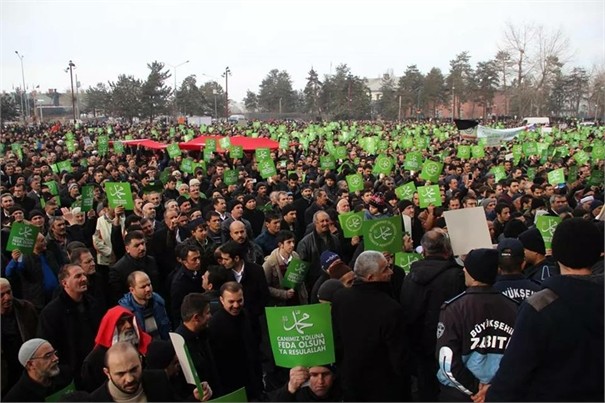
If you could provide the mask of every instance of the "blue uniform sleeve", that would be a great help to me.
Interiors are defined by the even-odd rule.
[[[479,381],[470,370],[467,369],[462,359],[463,351],[463,337],[462,330],[459,325],[460,318],[456,318],[452,308],[441,310],[438,327],[436,350],[439,368],[437,376],[440,382],[445,385],[456,388],[461,392],[469,396],[477,393]]]
[[[19,262],[14,260],[15,259],[11,259],[6,268],[6,276],[9,277],[14,275],[15,271],[19,271],[23,270],[23,261]]]

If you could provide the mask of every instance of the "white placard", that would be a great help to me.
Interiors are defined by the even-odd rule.
[[[478,248],[493,248],[485,214],[483,207],[476,207],[474,208],[465,208],[449,211],[443,213],[446,223],[448,232],[451,242],[454,255],[466,255],[470,250]]]
[[[183,337],[179,334],[174,332],[170,332],[169,335],[177,356],[182,371],[187,383],[198,386],[199,381],[199,377],[198,377],[196,369],[190,365],[185,348],[185,341]]]

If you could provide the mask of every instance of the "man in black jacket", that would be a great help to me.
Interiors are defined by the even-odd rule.
[[[272,394],[272,401],[279,402],[334,402],[343,400],[342,392],[339,386],[338,381],[333,366],[329,365],[323,366],[315,366],[308,368],[300,366],[295,367],[290,370],[288,383]],[[308,381],[308,386],[303,385]]]
[[[427,232],[421,239],[424,259],[412,263],[409,275],[405,277],[401,291],[400,299],[406,314],[406,331],[410,338],[410,346],[418,382],[418,400],[423,401],[438,401],[439,385],[435,375],[438,369],[435,353],[437,325],[441,306],[444,302],[463,292],[465,288],[463,271],[453,258],[453,254],[450,242],[446,232],[438,228]]]
[[[110,268],[109,275],[110,298],[108,302],[108,306],[114,306],[123,295],[129,291],[127,281],[128,276],[135,271],[143,271],[150,277],[152,285],[155,289],[159,289],[160,285],[160,281],[156,261],[153,257],[146,254],[147,250],[144,233],[137,230],[128,233],[124,240],[126,250],[126,254]]]
[[[94,346],[94,340],[103,314],[94,298],[87,294],[88,281],[83,269],[79,266],[72,264],[66,264],[59,273],[59,279],[62,289],[58,296],[45,307],[40,314],[38,330],[38,336],[47,340],[57,349],[63,363],[69,366],[70,370],[74,375],[76,388],[82,388],[80,373],[81,364]]]
[[[204,291],[202,284],[201,255],[198,247],[190,243],[183,243],[178,246],[176,251],[178,260],[180,264],[173,275],[170,290],[170,298],[171,304],[170,313],[172,322],[175,327],[181,322],[181,305],[185,297],[191,293],[203,293]]]
[[[393,272],[387,260],[380,251],[365,251],[357,258],[354,268],[357,278],[352,287],[339,290],[334,296],[332,310],[337,363],[342,379],[345,401],[410,401],[409,378],[409,357],[405,331],[404,312],[400,304],[390,296],[390,279]]]
[[[209,342],[217,364],[219,376],[223,383],[225,393],[230,393],[242,387],[246,387],[248,399],[259,399],[263,388],[261,364],[258,356],[259,346],[259,340],[252,329],[250,316],[244,308],[244,291],[238,282],[227,282],[220,289],[220,300],[222,307],[211,319],[208,331]]]
[[[561,267],[561,275],[548,278],[542,284],[543,288],[522,303],[515,325],[515,330],[496,374],[487,390],[487,401],[603,401],[605,397],[604,390],[604,290],[603,275],[592,275],[591,267],[601,254],[603,243],[603,234],[591,223],[580,218],[566,219],[558,225],[552,239],[553,255]]]

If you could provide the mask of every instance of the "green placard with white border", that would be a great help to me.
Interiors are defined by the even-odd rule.
[[[543,238],[546,250],[552,248],[552,238],[556,229],[556,228],[561,221],[560,217],[551,216],[543,215],[539,215],[536,220],[536,226],[540,232]]]
[[[395,193],[398,199],[401,200],[413,200],[413,198],[414,194],[417,190],[416,186],[414,182],[409,182],[396,188],[395,189]]]
[[[436,207],[442,206],[441,196],[439,188],[439,185],[431,185],[429,186],[421,186],[417,188],[419,199],[419,207],[423,208],[427,207],[432,204]]]
[[[242,159],[244,155],[243,146],[234,146],[232,145],[229,150],[229,154],[230,158],[235,159]]]
[[[347,213],[342,213],[338,214],[339,222],[343,232],[345,238],[353,238],[351,237],[362,235],[364,216],[364,212],[349,212]]]
[[[346,175],[346,181],[348,185],[349,191],[350,192],[362,191],[364,188],[364,183],[363,178],[361,174],[354,174],[350,175]]]
[[[86,185],[82,187],[81,192],[81,208],[83,212],[87,212],[91,210],[92,210],[94,203],[94,186],[90,185]]]
[[[257,148],[255,151],[256,160],[259,161],[267,159],[270,159],[271,157],[270,149],[268,148]]]
[[[394,254],[402,251],[403,236],[402,233],[402,222],[401,217],[398,215],[393,217],[369,220],[363,222],[363,226],[364,246],[365,250],[388,251]]]
[[[547,177],[548,175],[548,183],[554,186],[565,183],[565,177],[564,168],[560,168],[555,170],[548,172]]]
[[[266,179],[277,174],[277,172],[274,161],[272,159],[268,158],[267,159],[261,160],[258,163],[258,169],[260,174],[263,179]]]
[[[171,159],[181,155],[182,154],[181,149],[180,149],[178,144],[176,143],[171,143],[173,144],[169,144],[166,148],[167,151],[169,156]]]
[[[105,182],[105,192],[107,196],[109,207],[114,208],[118,206],[124,206],[125,210],[134,210],[134,204],[131,190],[130,183],[126,182]]]
[[[309,264],[302,260],[293,258],[290,262],[287,267],[286,273],[284,275],[281,283],[282,287],[287,288],[293,289],[300,285],[300,284],[304,282],[307,272],[309,268]]]
[[[395,266],[402,268],[406,274],[409,274],[411,268],[411,264],[416,261],[420,260],[424,257],[418,253],[412,253],[400,252],[395,254]]]
[[[266,307],[266,314],[269,337],[276,365],[281,367],[290,368],[300,366],[309,367],[335,363],[335,356],[330,304],[320,304],[283,307]]]
[[[19,250],[24,255],[31,255],[33,251],[39,230],[39,227],[23,222],[12,222],[11,228],[6,249],[8,251]]]
[[[223,171],[223,180],[226,185],[230,185],[237,184],[238,178],[239,178],[239,174],[237,170],[230,170],[228,169]]]

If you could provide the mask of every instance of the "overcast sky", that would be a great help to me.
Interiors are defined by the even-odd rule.
[[[64,71],[71,59],[77,65],[75,72],[84,90],[100,82],[115,81],[122,72],[144,80],[148,74],[147,63],[155,60],[174,65],[190,60],[176,69],[178,82],[190,74],[197,74],[198,84],[217,78],[224,87],[222,75],[227,65],[232,73],[229,79],[230,99],[242,101],[248,89],[257,92],[259,84],[271,69],[288,70],[296,90],[304,87],[308,71],[314,67],[321,77],[345,62],[356,76],[377,77],[390,70],[399,77],[408,65],[415,64],[425,73],[434,66],[447,73],[450,60],[463,50],[470,51],[472,65],[493,58],[502,40],[505,23],[542,25],[551,30],[561,29],[568,36],[575,55],[569,66],[605,66],[605,1],[394,1],[317,0],[241,1],[87,1],[54,1],[0,0],[0,23],[1,90],[8,91],[22,86],[21,65],[15,49],[23,56],[26,87],[39,86],[42,91],[56,87],[61,93],[70,87],[69,74]],[[167,83],[173,87],[174,77]]]

